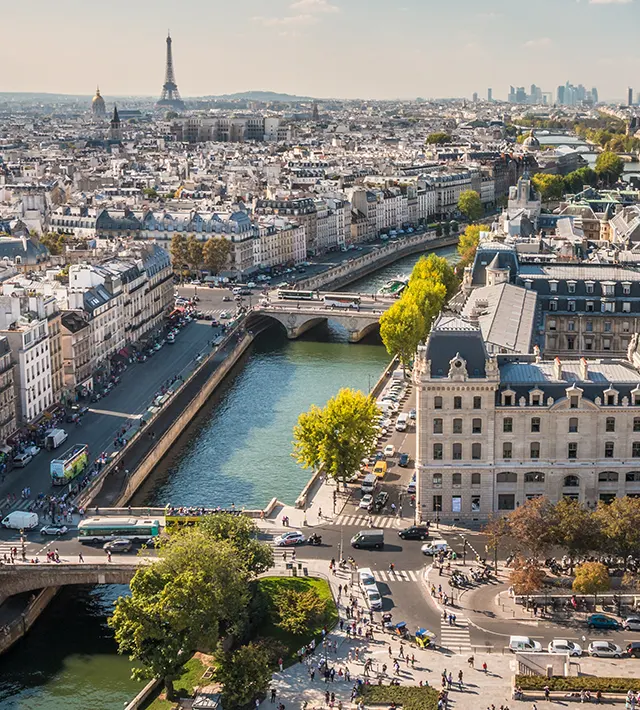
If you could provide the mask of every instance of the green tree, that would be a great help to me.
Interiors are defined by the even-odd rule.
[[[596,527],[594,523],[592,513],[577,501],[564,498],[554,505],[552,517],[551,534],[552,542],[565,549],[570,560],[571,572],[573,574],[574,557],[588,552],[594,548],[596,543]]]
[[[244,515],[233,515],[229,513],[218,513],[214,515],[202,516],[200,523],[200,527],[206,536],[216,542],[228,541],[235,549],[248,576],[256,576],[268,570],[273,564],[273,554],[270,546],[257,540],[258,528],[252,519]]]
[[[458,286],[458,280],[452,267],[446,258],[431,253],[427,256],[422,256],[414,266],[410,279],[410,286],[420,280],[429,280],[444,283],[446,290],[446,297],[449,298],[456,293]]]
[[[597,594],[605,592],[609,590],[611,585],[608,569],[604,564],[597,562],[586,562],[577,566],[575,573],[575,577],[572,584],[572,590],[577,593],[582,594],[593,594],[595,603],[597,601]]]
[[[183,530],[173,535],[158,549],[159,560],[138,568],[131,582],[131,595],[117,599],[114,614],[109,619],[120,653],[126,653],[140,665],[133,670],[136,678],[161,677],[165,686],[168,698],[174,698],[173,681],[196,650],[207,650],[215,647],[221,631],[233,630],[243,621],[249,598],[246,574],[238,553],[229,542],[215,541],[197,528]]]
[[[321,597],[315,589],[309,589],[305,591],[298,591],[294,589],[285,589],[276,600],[276,604],[278,615],[278,626],[284,630],[295,635],[303,634],[323,621],[326,616],[327,610],[326,600]]]
[[[271,670],[269,666],[269,655],[267,650],[259,644],[249,643],[232,652],[225,653],[220,650],[216,655],[214,676],[216,681],[222,685],[224,708],[230,710],[240,710],[249,706],[256,699],[263,699],[271,682]]]
[[[460,212],[471,222],[476,222],[484,213],[484,209],[478,192],[474,190],[466,190],[460,194],[457,205]]]
[[[475,224],[467,226],[465,230],[459,237],[457,249],[460,259],[457,265],[458,268],[466,266],[472,263],[474,259],[480,239],[480,233],[491,231],[487,225],[479,225]]]
[[[380,321],[380,335],[387,352],[392,356],[398,356],[404,366],[409,366],[417,350],[418,345],[423,339],[428,331],[425,316],[415,299],[401,298],[382,314]]]
[[[158,199],[159,195],[155,187],[148,187],[143,189],[143,193],[147,198],[151,200],[155,200]]]
[[[611,554],[617,555],[625,559],[629,556],[637,557],[640,553],[640,499],[625,497],[616,498],[608,504],[600,502],[593,514],[594,521],[601,535],[602,549]]]
[[[541,555],[552,543],[551,530],[554,522],[554,509],[547,497],[539,497],[528,500],[510,513],[508,517],[510,531],[515,539],[535,556]]]
[[[429,145],[443,145],[451,142],[452,138],[450,134],[443,132],[436,132],[428,135],[426,142]]]
[[[611,151],[606,151],[598,155],[595,166],[595,171],[599,178],[608,186],[617,181],[624,171],[624,164],[621,158]]]
[[[442,223],[439,223],[436,225],[435,232],[436,237],[441,237],[442,235],[443,230],[442,227]]]
[[[585,166],[565,176],[564,181],[565,185],[564,190],[575,194],[581,192],[585,186],[596,186],[598,179],[597,175],[593,169],[587,166]]]
[[[174,271],[181,273],[188,264],[187,241],[183,234],[175,234],[171,240],[170,253]]]
[[[194,235],[190,235],[187,240],[186,244],[187,262],[193,271],[198,271],[202,265],[203,261],[203,244]]]
[[[372,397],[351,389],[344,388],[321,409],[314,405],[306,412],[301,414],[294,429],[294,458],[305,468],[318,469],[322,464],[326,474],[339,481],[345,481],[360,470],[361,460],[370,453],[374,446],[377,434],[376,426],[380,411]]]
[[[52,232],[41,235],[39,240],[49,251],[52,256],[63,254],[66,240],[65,235]]]
[[[232,249],[232,244],[228,239],[221,237],[213,237],[206,241],[203,248],[203,258],[205,267],[213,274],[218,274],[224,267],[227,263]]]
[[[564,191],[564,181],[562,176],[543,173],[538,173],[533,176],[532,181],[533,185],[540,194],[543,201],[556,200],[562,198]]]
[[[455,220],[451,220],[450,224],[450,228],[451,230],[454,234],[458,232],[459,228],[459,223]]]

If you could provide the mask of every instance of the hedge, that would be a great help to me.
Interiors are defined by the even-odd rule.
[[[359,696],[369,704],[377,703],[384,704],[396,703],[398,705],[402,705],[403,710],[437,710],[437,706],[439,694],[433,687],[388,686],[368,685],[362,685],[359,690]]]
[[[603,692],[626,693],[631,689],[640,689],[640,680],[635,678],[601,677],[582,676],[578,677],[563,677],[555,676],[551,678],[541,676],[517,675],[515,684],[525,690],[535,690],[542,691],[547,684],[551,691],[573,691],[588,690],[593,692],[599,690]]]

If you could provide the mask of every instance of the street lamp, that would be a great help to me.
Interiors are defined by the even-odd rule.
[[[463,557],[463,566],[466,566],[466,551],[467,541],[465,536],[462,536],[463,542],[463,549],[462,553]]]

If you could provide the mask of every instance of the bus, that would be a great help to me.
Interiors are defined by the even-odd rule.
[[[183,528],[184,527],[188,527],[196,525],[202,520],[203,516],[201,515],[187,515],[172,514],[170,515],[165,515],[165,528],[166,532],[172,532]]]
[[[332,293],[323,295],[324,304],[327,306],[342,308],[359,308],[361,300],[360,295],[353,295],[337,293]]]
[[[85,543],[107,541],[119,538],[124,538],[134,541],[146,542],[151,538],[158,536],[160,532],[160,525],[158,519],[146,519],[131,517],[92,517],[80,521],[78,525],[78,533],[79,541]]]
[[[288,300],[304,300],[308,301],[312,300],[316,300],[316,292],[312,291],[286,290],[282,289],[278,291],[278,298]]]
[[[83,473],[87,467],[89,459],[89,453],[87,444],[78,444],[65,451],[59,458],[53,459],[50,463],[50,472],[51,480],[53,485],[64,485]]]

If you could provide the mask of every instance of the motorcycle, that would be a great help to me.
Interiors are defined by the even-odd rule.
[[[316,546],[318,546],[322,544],[322,538],[321,536],[314,533],[314,534],[310,535],[308,539],[309,544]]]

